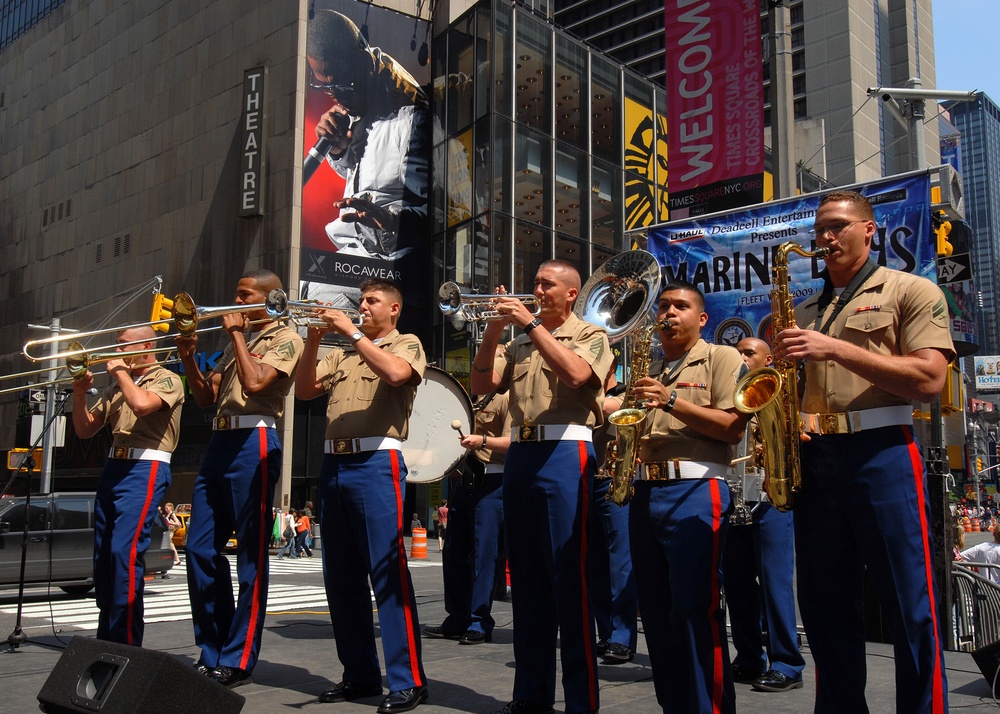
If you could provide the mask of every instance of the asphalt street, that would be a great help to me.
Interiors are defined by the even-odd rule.
[[[319,704],[317,694],[340,680],[342,668],[337,658],[323,590],[320,558],[278,561],[272,553],[272,583],[260,661],[254,673],[254,683],[236,690],[246,698],[244,713],[267,714],[282,710],[373,714],[381,698],[334,704]],[[429,682],[430,701],[418,709],[422,712],[492,712],[510,700],[513,682],[512,623],[510,603],[497,601],[494,610],[498,624],[492,643],[467,646],[448,640],[422,639],[423,659]],[[37,694],[60,658],[61,648],[74,635],[93,636],[97,617],[93,597],[75,598],[41,588],[29,588],[25,595],[22,626],[29,640],[15,651],[0,653],[0,712],[38,712]],[[186,662],[193,662],[199,654],[194,644],[186,588],[186,572],[182,564],[166,578],[146,582],[146,625],[145,647],[167,652]],[[641,636],[635,661],[620,665],[600,665],[602,711],[609,712],[658,712],[645,643]],[[990,695],[990,688],[969,653],[949,652],[946,656],[951,711],[985,711],[999,708]],[[748,685],[736,684],[738,712],[785,713],[811,712],[815,678],[807,639],[803,648],[807,663],[803,688],[783,693],[755,692]],[[430,541],[427,559],[410,561],[421,624],[440,624],[445,615],[440,560],[435,541]],[[891,645],[868,645],[868,699],[871,712],[894,711],[894,668]],[[5,637],[14,630],[17,608],[17,591],[0,590],[0,635]],[[178,681],[171,697],[181,700],[186,696],[184,681]],[[969,544],[982,540],[984,534],[970,534]],[[562,711],[561,691],[557,691],[556,711]]]

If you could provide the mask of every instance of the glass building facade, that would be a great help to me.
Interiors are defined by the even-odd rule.
[[[661,88],[601,56],[530,9],[504,0],[483,0],[435,37],[434,91],[435,125],[433,173],[433,244],[437,246],[435,282],[455,281],[467,292],[491,291],[500,284],[515,293],[531,293],[535,270],[546,259],[561,258],[577,266],[584,280],[613,254],[628,249],[626,232],[667,221],[665,92]],[[442,339],[434,345],[446,369],[461,377],[468,373],[475,336],[466,326],[441,317],[434,331]]]

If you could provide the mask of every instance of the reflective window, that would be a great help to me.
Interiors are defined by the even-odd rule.
[[[473,217],[473,158],[475,154],[473,143],[473,131],[471,127],[445,143],[445,152],[438,152],[439,158],[446,158],[447,164],[446,174],[447,178],[447,223],[449,227]]]
[[[32,499],[30,506],[30,515],[28,525],[28,531],[42,531],[48,529],[48,520],[49,504],[48,500],[40,501]],[[10,532],[15,533],[24,530],[25,506],[22,502],[12,507],[3,514],[2,520],[10,525]]]
[[[513,223],[509,217],[493,213],[491,215],[492,221],[490,226],[492,238],[492,270],[491,281],[487,287],[491,292],[501,285],[505,286],[509,292],[513,292],[512,288],[513,282],[511,268],[511,250]]]
[[[551,86],[551,43],[552,33],[548,26],[523,13],[519,13],[517,20],[517,36],[515,44],[515,119],[518,123],[531,127],[548,134],[551,129],[551,115],[550,108],[552,103]]]
[[[585,283],[591,272],[589,267],[590,263],[590,257],[586,242],[570,239],[557,235],[555,245],[555,250],[554,257],[560,259],[565,260],[576,266],[581,276],[581,282]]]
[[[588,150],[589,126],[585,98],[581,90],[587,75],[587,52],[585,48],[561,35],[556,36],[556,65],[554,81],[555,117],[555,137],[557,141],[564,142],[584,150]]]
[[[511,80],[513,68],[513,54],[512,5],[508,3],[498,2],[493,4],[496,31],[493,47],[494,69],[494,111],[506,117],[512,117],[513,97],[513,84]]]
[[[536,226],[516,221],[514,227],[514,293],[524,294],[533,292],[534,286],[534,277],[541,263],[551,258],[551,237],[549,232]]]
[[[91,515],[92,499],[76,499],[60,498],[56,503],[55,530],[85,530],[94,527]]]
[[[480,5],[477,15],[476,39],[476,74],[475,83],[476,103],[475,116],[477,120],[487,115],[490,110],[490,103],[493,85],[491,55],[492,31],[489,5]]]
[[[588,186],[587,157],[583,152],[563,146],[557,145],[556,152],[554,223],[556,231],[568,234],[578,238],[585,237],[583,199]]]
[[[469,126],[473,121],[475,105],[475,80],[477,72],[473,30],[475,14],[471,13],[448,29],[446,94],[447,116],[446,131],[449,136]]]
[[[491,210],[493,201],[493,171],[491,163],[491,137],[489,117],[484,117],[475,124],[474,152],[471,158],[474,186],[473,210],[476,215]]]
[[[513,210],[512,203],[512,179],[513,175],[512,133],[513,125],[510,120],[497,116],[494,125],[492,161],[493,166],[492,201],[493,210],[511,214]]]
[[[513,193],[514,217],[543,225],[549,225],[546,197],[547,178],[551,176],[551,141],[539,133],[517,126],[515,137],[515,169]]]
[[[620,119],[621,107],[620,103],[619,72],[617,67],[597,56],[592,56],[591,104],[592,132],[591,152],[594,156],[616,164],[620,159]]]
[[[591,212],[591,237],[594,244],[617,250],[621,244],[623,229],[621,218],[622,192],[622,173],[615,165],[594,159],[592,169],[590,198]]]

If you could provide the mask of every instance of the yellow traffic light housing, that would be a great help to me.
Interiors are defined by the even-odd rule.
[[[935,229],[937,237],[937,255],[940,257],[946,257],[951,256],[954,252],[954,246],[949,242],[949,238],[952,228],[952,223],[944,218],[942,213],[942,219],[939,224]]]
[[[165,333],[169,332],[170,326],[170,322],[173,318],[173,313],[174,301],[161,294],[155,294],[151,314],[152,328],[156,331]]]
[[[12,471],[19,469],[27,454],[31,452],[29,457],[32,461],[29,471],[37,473],[41,471],[42,463],[42,449],[38,448],[31,450],[24,448],[13,448],[8,451],[7,458],[7,468]]]
[[[983,463],[981,458],[977,457],[976,459],[976,463],[977,473],[981,473],[983,470]]]

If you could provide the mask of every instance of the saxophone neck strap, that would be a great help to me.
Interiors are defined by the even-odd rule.
[[[819,329],[822,333],[827,334],[838,314],[850,301],[854,295],[877,269],[878,265],[875,260],[870,257],[865,264],[853,277],[840,296],[830,315]],[[823,270],[822,275],[824,282],[824,288],[817,302],[819,319],[832,301],[834,288],[829,278],[828,268]]]

